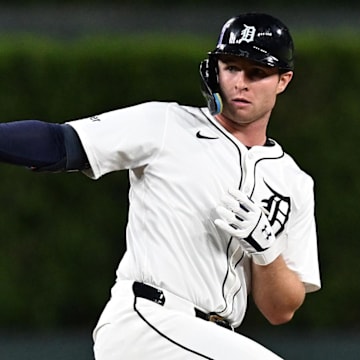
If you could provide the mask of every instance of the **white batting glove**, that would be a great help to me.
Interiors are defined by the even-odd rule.
[[[223,198],[223,205],[216,208],[219,218],[215,220],[215,224],[222,230],[232,236],[238,239],[242,247],[252,258],[255,263],[259,265],[267,265],[274,261],[282,252],[285,248],[285,241],[280,239],[276,239],[271,226],[262,208],[258,206],[243,193],[238,190],[229,190],[229,194]]]

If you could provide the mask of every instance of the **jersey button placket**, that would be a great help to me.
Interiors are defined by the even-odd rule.
[[[244,163],[243,161],[244,167],[244,175],[243,179],[244,179],[242,187],[242,191],[247,195],[250,197],[251,195],[252,190],[254,186],[254,163],[255,165],[254,158],[254,154],[251,153],[251,151],[248,151],[244,157]]]

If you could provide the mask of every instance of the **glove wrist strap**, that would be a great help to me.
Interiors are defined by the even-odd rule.
[[[268,265],[274,261],[285,249],[287,245],[287,238],[284,236],[280,236],[273,244],[271,247],[261,252],[256,252],[252,254],[252,258],[254,262],[258,265],[264,266]]]

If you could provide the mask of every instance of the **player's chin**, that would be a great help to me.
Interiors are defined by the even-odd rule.
[[[228,109],[223,111],[223,115],[234,123],[246,125],[251,123],[254,121],[254,117],[250,115],[252,114],[251,113],[248,108],[245,109],[241,107],[237,107],[231,106]]]
[[[227,117],[235,124],[239,125],[240,126],[244,126],[248,125],[252,123],[256,120],[252,117],[248,116],[248,114],[244,114],[241,112],[238,111],[233,113]]]

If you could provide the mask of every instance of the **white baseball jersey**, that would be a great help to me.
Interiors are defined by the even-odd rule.
[[[296,272],[305,285],[308,293],[320,288],[316,230],[314,212],[313,180],[297,166],[293,159],[283,151],[280,145],[273,140],[269,140],[267,146],[255,146],[249,149],[222,127],[206,108],[182,106],[176,103],[149,102],[83,119],[69,122],[79,135],[89,160],[91,168],[86,174],[95,179],[114,171],[128,169],[130,174],[129,211],[127,230],[127,250],[118,267],[117,276],[118,280],[135,280],[163,288],[187,300],[206,312],[215,312],[227,318],[235,328],[242,322],[247,304],[247,297],[251,289],[250,261],[236,241],[216,228],[214,224],[216,206],[220,205],[222,196],[230,188],[240,189],[270,213],[269,220],[277,236],[287,237],[288,246],[283,255],[288,267]]]

